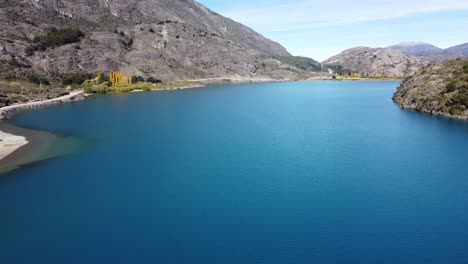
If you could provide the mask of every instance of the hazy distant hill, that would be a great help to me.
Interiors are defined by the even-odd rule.
[[[405,42],[388,47],[388,48],[398,50],[410,55],[435,62],[440,62],[444,61],[451,60],[468,56],[468,43],[445,49],[442,49],[430,44],[418,42]]]
[[[341,53],[330,58],[323,62],[326,65],[332,68],[340,67],[349,71],[362,73],[373,74],[393,75],[395,76],[402,77],[410,75],[429,63],[428,62],[418,58],[410,56],[400,51],[391,49],[381,48],[356,47],[344,51]]]
[[[459,45],[446,49],[446,51],[462,54],[464,56],[468,56],[468,43],[464,43],[464,44]]]
[[[313,68],[302,69],[287,63],[290,55],[283,46],[266,38],[245,26],[211,11],[202,5],[192,0],[1,0],[0,8],[0,79],[17,79],[36,74],[50,77],[72,72],[90,72],[118,70],[130,75],[153,76],[165,80],[200,78],[223,78],[227,77],[260,78],[296,78],[304,75]]]
[[[438,54],[444,51],[442,49],[430,44],[419,42],[404,42],[396,45],[390,46],[387,48],[399,50],[407,54],[414,56],[429,56],[434,54]]]

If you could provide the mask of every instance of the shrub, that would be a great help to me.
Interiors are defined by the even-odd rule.
[[[62,83],[64,86],[76,84],[79,85],[83,84],[86,80],[92,79],[94,76],[94,74],[92,74],[84,72],[77,72],[79,73],[74,73],[66,74],[62,75]]]
[[[43,77],[42,77],[35,75],[30,75],[32,76],[28,76],[30,77],[28,78],[30,82],[36,84],[41,85],[39,84],[46,85],[50,85],[50,84],[49,80]]]
[[[131,79],[131,83],[134,84],[141,82],[145,82],[144,78],[141,76],[132,76]]]
[[[32,56],[36,51],[44,51],[48,48],[53,48],[77,42],[81,40],[85,36],[83,32],[78,29],[68,28],[63,29],[59,29],[53,28],[48,32],[44,35],[36,36],[33,40],[34,45],[27,47],[25,51],[28,56]]]
[[[98,72],[96,76],[98,81],[98,84],[101,84],[105,82],[109,83],[110,81],[110,79],[109,75],[103,74],[105,73]]]
[[[134,41],[135,40],[131,39],[127,42],[125,43],[124,44],[125,49],[129,50],[130,49],[131,49],[134,43]]]
[[[22,84],[21,86],[21,83],[17,82],[10,82],[9,85],[10,87],[15,88],[21,88]]]
[[[453,80],[455,81],[451,81],[448,85],[447,83],[447,92],[451,93],[456,91],[457,89],[457,85],[458,85],[457,81]]]
[[[162,81],[158,79],[156,79],[153,77],[148,77],[146,81],[150,83],[162,83]]]

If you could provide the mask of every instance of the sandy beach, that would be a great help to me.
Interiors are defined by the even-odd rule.
[[[0,131],[0,160],[4,159],[4,158],[12,153],[21,147],[27,144],[28,144],[28,142],[25,137],[21,136],[18,136]]]

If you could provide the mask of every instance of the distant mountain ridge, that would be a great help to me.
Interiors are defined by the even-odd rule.
[[[407,54],[414,56],[422,56],[435,53],[439,53],[443,51],[443,49],[442,49],[430,44],[419,42],[405,42],[390,46],[387,48],[399,50]]]
[[[397,77],[404,77],[412,74],[428,64],[429,62],[406,54],[400,51],[391,49],[383,48],[357,47],[346,50],[322,62],[327,66],[334,69],[340,68],[354,72],[357,72],[363,74],[372,74],[391,75]]]
[[[417,57],[434,62],[440,62],[459,58],[468,57],[468,43],[466,43],[456,46],[445,49],[442,49],[431,44],[420,42],[405,42],[390,46],[387,48],[398,50],[403,52],[409,55]]]
[[[308,71],[287,63],[286,59],[279,60],[275,58],[287,58],[292,55],[281,45],[264,37],[248,27],[216,13],[193,0],[2,0],[0,4],[0,79],[13,80],[32,75],[51,77],[73,72],[90,72],[118,70],[130,75],[153,76],[163,80],[177,80],[207,78],[238,78],[249,79],[256,78],[293,79],[306,76]],[[52,32],[55,27],[61,31]],[[62,38],[57,43],[56,37]]]
[[[468,43],[464,43],[453,47],[447,48],[446,51],[453,52],[455,52],[463,54],[464,56],[468,56]]]

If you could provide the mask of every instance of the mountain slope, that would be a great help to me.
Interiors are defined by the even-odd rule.
[[[307,73],[303,70],[272,58],[290,56],[286,49],[279,44],[267,39],[246,26],[212,12],[202,5],[192,0],[45,0],[7,0],[0,3],[0,62],[6,65],[0,75],[1,79],[14,79],[36,74],[51,77],[71,72],[92,72],[113,70],[120,70],[130,75],[154,76],[164,80],[206,78],[227,78],[231,77],[262,78],[296,78]],[[44,46],[38,39],[47,39],[54,27],[59,29],[80,30],[85,36],[72,43],[65,41],[57,46],[53,40],[51,45]]]
[[[462,60],[457,60],[445,62],[441,64],[431,65],[418,72],[418,73],[404,80],[392,99],[405,109],[411,109],[436,115],[440,115],[468,119],[468,60]]]
[[[376,74],[391,75],[399,77],[403,77],[412,74],[422,67],[428,64],[428,62],[408,55],[400,51],[382,48],[356,47],[344,51],[337,55],[330,58],[323,62],[326,65],[332,68],[340,67],[346,70],[367,74]]]

